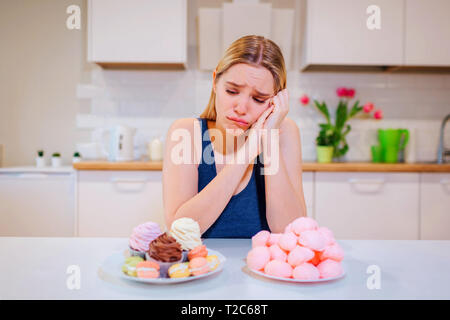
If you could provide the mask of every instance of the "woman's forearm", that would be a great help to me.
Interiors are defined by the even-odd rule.
[[[226,164],[213,180],[197,194],[178,208],[172,221],[184,217],[188,217],[198,222],[200,227],[201,233],[205,232],[217,219],[223,211],[233,195],[249,165],[250,164]]]

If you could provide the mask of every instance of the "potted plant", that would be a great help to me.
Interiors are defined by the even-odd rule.
[[[45,164],[44,152],[43,150],[39,150],[37,151],[38,155],[36,158],[36,167],[45,167],[46,163]]]
[[[351,88],[340,87],[335,91],[340,99],[336,109],[334,123],[332,122],[328,108],[325,102],[320,102],[314,99],[314,104],[317,110],[324,116],[326,123],[319,123],[320,130],[316,140],[316,150],[318,158],[318,162],[331,162],[333,158],[340,159],[346,154],[349,149],[346,139],[347,134],[351,131],[351,126],[347,122],[362,111],[368,115],[373,111],[374,107],[373,103],[367,103],[363,106],[359,106],[359,99],[354,103],[349,112],[348,108],[348,104],[355,94],[355,90]],[[309,98],[306,94],[300,98],[300,102],[305,106],[309,104]],[[376,119],[382,119],[383,115],[381,110],[375,110],[373,116]],[[331,160],[329,154],[332,148],[332,153]]]
[[[76,163],[81,161],[81,156],[79,152],[74,152],[72,160],[72,163]]]
[[[51,161],[52,167],[60,167],[62,164],[61,156],[60,153],[53,153],[52,156]]]

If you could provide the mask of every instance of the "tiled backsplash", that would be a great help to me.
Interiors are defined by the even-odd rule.
[[[444,116],[450,112],[450,75],[436,74],[357,73],[309,72],[288,71],[288,87],[290,98],[290,111],[288,116],[296,121],[301,131],[303,159],[307,161],[315,160],[315,140],[318,130],[318,123],[324,120],[312,106],[305,107],[300,104],[299,97],[304,93],[308,94],[312,99],[325,100],[333,113],[338,101],[335,91],[338,86],[352,87],[356,89],[355,100],[359,99],[361,103],[374,102],[375,108],[383,109],[384,119],[379,121],[366,119],[351,119],[352,131],[347,135],[350,148],[345,158],[349,161],[370,161],[370,145],[376,143],[376,128],[408,128],[411,132],[410,151],[406,158],[412,161],[430,161],[436,159],[440,125]],[[203,111],[209,99],[212,85],[212,73],[193,70],[175,71],[151,71],[107,70],[97,68],[91,72],[91,83],[78,85],[77,98],[91,100],[91,113],[77,115],[77,128],[82,129],[92,129],[121,123],[137,128],[136,141],[136,158],[140,159],[145,153],[145,145],[154,136],[164,137],[171,123],[177,118],[196,117]],[[450,124],[446,131],[446,141],[450,144]]]

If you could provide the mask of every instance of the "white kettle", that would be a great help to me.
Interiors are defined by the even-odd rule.
[[[118,125],[108,129],[101,129],[102,142],[101,146],[103,154],[106,156],[109,161],[134,161],[134,136],[136,132],[135,128],[128,127],[124,125]],[[109,139],[109,150],[105,147],[108,143]]]

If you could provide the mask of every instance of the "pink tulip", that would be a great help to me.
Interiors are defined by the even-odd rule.
[[[350,88],[348,89],[347,90],[347,98],[353,98],[355,94],[355,89],[351,88]]]
[[[374,118],[378,120],[382,119],[383,117],[383,115],[382,110],[376,110],[374,113]]]
[[[300,101],[302,104],[306,106],[307,104],[308,106],[309,101],[309,97],[305,94],[301,96]]]
[[[363,106],[363,110],[365,113],[369,113],[373,110],[374,106],[373,103],[367,102],[369,103],[367,103]]]
[[[338,97],[346,97],[347,95],[347,89],[344,87],[341,87],[337,88],[336,92]]]

